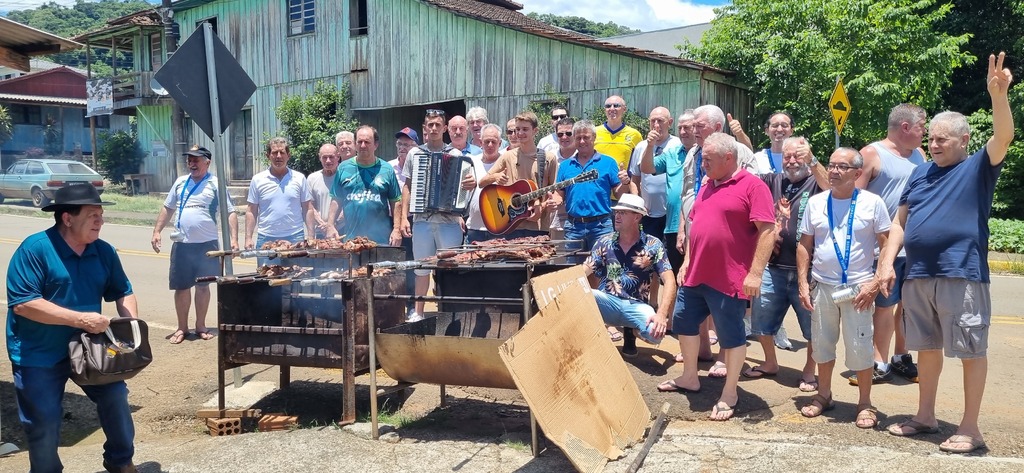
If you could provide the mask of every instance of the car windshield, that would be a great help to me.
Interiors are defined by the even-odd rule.
[[[95,173],[92,170],[86,166],[80,163],[47,163],[53,174],[86,174],[91,175]]]

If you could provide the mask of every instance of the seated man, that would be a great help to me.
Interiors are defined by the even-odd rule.
[[[627,327],[627,335],[637,328],[640,337],[649,343],[659,344],[667,328],[668,314],[672,313],[676,290],[676,283],[662,242],[653,236],[642,233],[640,226],[641,219],[647,214],[643,199],[636,194],[623,194],[616,206],[612,207],[617,232],[606,234],[598,239],[584,264],[587,274],[600,279],[597,290],[593,292],[603,320],[607,325]],[[651,282],[654,276],[659,277],[663,289],[657,311],[648,304]],[[635,337],[627,336],[621,353],[627,357],[637,356]]]

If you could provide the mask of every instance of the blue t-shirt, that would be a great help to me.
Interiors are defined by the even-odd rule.
[[[12,257],[7,270],[7,287],[8,311],[6,331],[8,354],[12,364],[30,367],[52,367],[68,357],[68,341],[78,329],[69,326],[43,324],[15,314],[12,307],[38,299],[43,299],[65,308],[83,312],[101,312],[103,299],[110,303],[134,292],[114,248],[102,239],[88,245],[80,256],[71,249],[54,226],[45,231],[34,234],[24,240]]]
[[[559,164],[556,181],[560,182],[577,176],[592,169],[596,169],[599,177],[595,180],[575,184],[564,189],[565,197],[565,208],[569,217],[576,218],[594,217],[609,214],[611,210],[611,190],[620,184],[618,176],[619,169],[616,161],[610,157],[596,152],[585,164],[581,165],[575,157],[566,160]]]
[[[345,219],[341,233],[347,235],[346,240],[359,236],[364,236],[382,245],[388,245],[393,226],[390,208],[391,203],[401,199],[401,188],[393,168],[378,157],[371,166],[361,166],[354,157],[339,165],[331,191],[331,197],[338,201]]]
[[[666,174],[667,178],[666,183],[666,223],[664,233],[678,233],[684,170],[683,166],[688,151],[682,146],[673,146],[666,149],[660,154],[654,157],[653,163],[655,168],[655,174]]]
[[[988,225],[996,182],[1003,165],[992,166],[985,147],[961,162],[944,168],[930,162],[917,166],[912,173],[900,199],[899,205],[909,205],[905,230],[904,245],[907,256],[907,278],[960,278],[983,283],[990,283],[987,259],[989,231]]]

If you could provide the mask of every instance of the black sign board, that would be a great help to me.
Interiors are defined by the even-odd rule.
[[[200,25],[156,73],[154,77],[190,116],[194,122],[211,138],[218,134],[223,133],[246,102],[256,90],[256,86],[219,38],[211,32],[213,47],[213,61],[219,100],[220,130],[213,130],[213,122],[204,33],[207,29]]]

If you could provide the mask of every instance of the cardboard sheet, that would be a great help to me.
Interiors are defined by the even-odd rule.
[[[582,265],[531,279],[531,285],[540,310],[526,325],[499,348],[500,355],[547,437],[562,449],[576,468],[582,472],[600,472],[609,460],[620,458],[625,448],[641,440],[651,415],[628,368],[609,339],[582,267]]]

